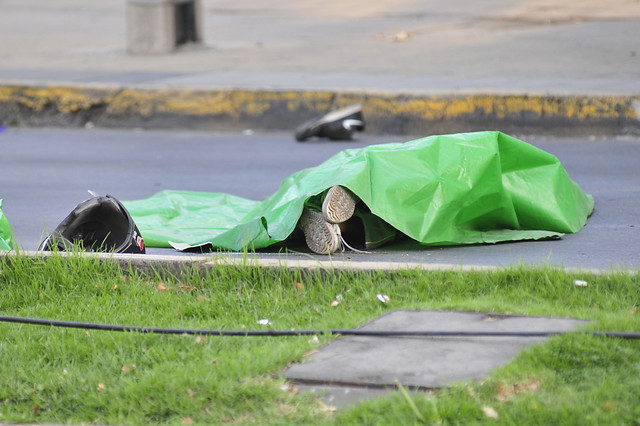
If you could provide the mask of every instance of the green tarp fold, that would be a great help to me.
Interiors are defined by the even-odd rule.
[[[2,199],[0,199],[0,250],[11,250],[13,247],[12,232],[8,221],[6,217],[2,211]]]
[[[556,157],[520,140],[499,132],[479,132],[426,137],[408,142],[373,145],[364,148],[343,150],[318,166],[298,171],[283,181],[278,191],[263,201],[255,201],[227,194],[168,190],[157,193],[146,199],[124,202],[149,247],[169,247],[171,242],[194,246],[209,243],[219,249],[240,250],[246,248],[263,248],[287,239],[293,232],[307,200],[335,185],[343,185],[357,195],[372,212],[409,237],[425,245],[457,245],[548,238],[576,232],[584,226],[594,207],[593,198],[585,193],[570,178]]]

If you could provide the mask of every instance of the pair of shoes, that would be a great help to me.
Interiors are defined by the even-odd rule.
[[[350,140],[355,131],[363,131],[365,127],[362,111],[362,106],[359,104],[354,104],[329,113],[320,118],[315,118],[304,123],[295,130],[295,137],[298,142],[302,142],[312,137],[325,137],[334,140]]]
[[[306,243],[310,250],[318,254],[331,254],[338,250],[344,250],[344,246],[351,248],[342,237],[339,224],[351,218],[355,210],[357,199],[349,190],[341,186],[333,186],[327,193],[322,205],[322,213],[309,208],[305,208],[300,221],[300,226],[305,236]]]

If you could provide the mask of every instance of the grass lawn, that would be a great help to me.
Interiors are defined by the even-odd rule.
[[[485,381],[462,383],[434,392],[398,392],[390,397],[367,401],[353,408],[336,411],[319,402],[313,395],[298,393],[276,374],[290,362],[305,360],[305,354],[319,346],[308,336],[276,337],[233,337],[148,334],[60,328],[0,322],[0,422],[128,424],[422,424],[640,424],[640,341],[575,334],[557,336],[520,354],[512,363],[493,371]],[[110,263],[98,263],[86,258],[53,256],[47,260],[20,257],[0,261],[0,314],[74,321],[179,328],[216,329],[322,329],[355,327],[391,309],[448,309],[519,314],[565,316],[591,319],[590,330],[640,331],[640,291],[638,274],[615,272],[597,275],[568,273],[557,269],[516,267],[495,272],[399,272],[389,276],[381,273],[309,273],[264,270],[254,267],[220,266],[205,274],[192,270],[178,277],[159,271],[152,276],[125,271]],[[388,305],[376,301],[377,292],[391,296]],[[586,288],[573,285],[575,278],[588,281]],[[261,318],[269,318],[271,326],[257,324]],[[341,294],[341,303],[331,306],[336,296]],[[318,336],[321,345],[332,337]]]

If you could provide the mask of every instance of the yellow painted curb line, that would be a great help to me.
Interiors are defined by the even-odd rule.
[[[37,117],[48,117],[54,126],[57,117],[71,117],[81,114],[98,125],[102,121],[115,123],[122,118],[137,118],[143,121],[158,117],[182,117],[189,119],[226,118],[233,121],[273,120],[273,128],[291,129],[299,123],[300,115],[322,114],[333,108],[359,102],[363,104],[363,112],[370,122],[384,123],[401,116],[403,120],[434,122],[462,120],[524,121],[530,124],[551,122],[566,123],[590,123],[605,122],[622,125],[640,126],[640,96],[610,96],[538,95],[516,94],[504,95],[490,94],[421,96],[368,93],[341,93],[325,91],[202,90],[66,87],[0,86],[0,119],[2,124],[23,123],[38,122]]]

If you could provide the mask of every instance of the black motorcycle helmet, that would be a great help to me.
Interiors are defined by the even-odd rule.
[[[144,241],[137,227],[125,207],[116,198],[109,195],[102,196],[92,193],[93,197],[80,203],[56,228],[52,233],[41,242],[37,250],[55,250],[66,251],[71,250],[74,245],[79,246],[81,250],[122,253],[145,253]]]

